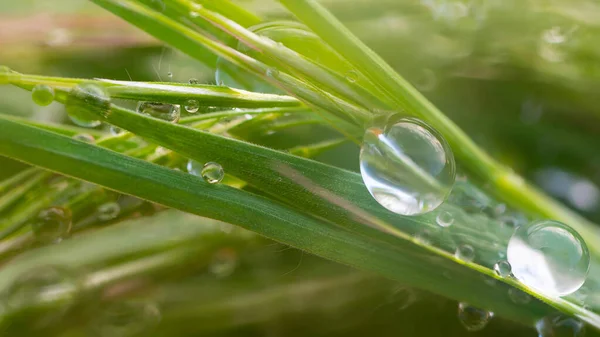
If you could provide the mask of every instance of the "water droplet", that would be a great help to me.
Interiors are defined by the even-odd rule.
[[[194,113],[198,112],[199,108],[199,104],[197,100],[191,99],[189,100],[188,100],[184,106],[185,110],[189,113]]]
[[[455,257],[459,259],[464,261],[469,262],[473,261],[475,257],[475,251],[473,247],[467,244],[459,244],[455,252]]]
[[[52,310],[46,311],[44,317],[40,317],[43,323],[48,323],[63,316],[68,309],[75,301],[79,284],[73,274],[67,269],[59,266],[49,265],[45,265],[36,267],[22,273],[12,281],[11,285],[4,292],[3,302],[9,310],[15,310],[42,305],[45,303],[52,303]]]
[[[72,138],[76,140],[85,142],[89,143],[93,143],[95,142],[95,138],[92,135],[83,133],[81,134],[77,134],[72,137]]]
[[[232,274],[237,266],[238,261],[238,257],[236,251],[230,248],[223,248],[216,252],[212,261],[209,266],[209,269],[211,273],[220,278],[228,276]]]
[[[72,222],[72,215],[70,210],[66,208],[56,207],[51,207],[41,211],[31,225],[34,234],[37,241],[43,243],[47,243],[58,242],[68,236],[71,230]]]
[[[504,260],[500,261],[498,261],[494,266],[494,270],[497,275],[504,278],[509,277],[511,274],[511,266],[509,262]]]
[[[475,307],[463,302],[460,302],[458,308],[458,316],[459,320],[464,327],[469,331],[478,331],[483,329],[489,322],[493,316],[491,312],[481,309]]]
[[[201,174],[203,166],[202,164],[194,160],[190,159],[187,163],[186,168],[187,172],[195,176],[201,177],[202,174]]]
[[[105,88],[93,83],[81,83],[70,90],[65,105],[66,112],[73,123],[83,127],[95,127],[101,124],[98,115],[106,117],[110,114],[110,98]]]
[[[355,70],[351,70],[346,73],[346,80],[351,83],[355,83],[358,79],[358,72],[355,71]]]
[[[275,68],[268,68],[266,72],[266,75],[273,78],[278,76],[279,74],[279,70]]]
[[[194,85],[199,84],[199,80],[195,78],[190,78],[189,80],[189,84],[190,84]]]
[[[435,131],[421,121],[405,118],[390,124],[383,130],[377,127],[371,127],[366,131],[360,155],[360,167],[363,180],[370,193],[378,203],[392,212],[403,215],[416,215],[425,213],[433,210],[443,203],[451,190],[455,179],[455,163],[451,149],[444,139]]]
[[[424,69],[420,77],[416,80],[415,85],[420,91],[425,91],[425,92],[433,90],[437,85],[437,78],[434,72],[430,69]]]
[[[394,306],[398,310],[403,310],[407,308],[411,305],[417,300],[417,296],[414,290],[404,287],[400,287],[393,290],[390,294],[387,299],[388,303]]]
[[[448,227],[452,225],[454,221],[454,217],[453,216],[450,212],[446,211],[442,211],[437,215],[436,220],[437,224],[442,227]]]
[[[202,178],[207,182],[211,184],[216,184],[222,181],[224,177],[224,170],[220,164],[213,162],[207,162],[203,167],[201,173]]]
[[[539,337],[574,337],[583,336],[585,332],[585,326],[583,322],[576,318],[567,316],[560,314],[554,314],[543,318],[536,323],[536,327]]]
[[[99,314],[95,317],[91,325],[92,330],[94,335],[101,337],[121,337],[138,336],[148,331],[157,325],[161,319],[161,313],[158,307],[154,303],[137,301],[123,301],[121,302],[114,302],[105,304],[100,310]]]
[[[32,98],[35,103],[40,106],[46,106],[52,103],[54,99],[55,95],[54,89],[48,85],[42,84],[37,84],[32,90]]]
[[[111,125],[109,129],[110,134],[114,136],[120,135],[120,134],[124,132],[121,128],[117,127],[118,126]]]
[[[589,268],[590,258],[587,246],[581,236],[571,228],[559,222],[550,220],[542,220],[521,226],[514,232],[509,242],[507,250],[507,257],[512,267],[513,275],[527,286],[535,289],[549,296],[561,296],[569,294],[580,288],[585,281]]]
[[[98,215],[97,216],[100,221],[108,221],[114,219],[119,215],[120,211],[120,207],[118,203],[114,202],[108,202],[98,206],[97,211]]]
[[[512,302],[516,304],[526,304],[530,302],[531,300],[531,296],[524,292],[516,288],[510,288],[508,291],[508,295]]]
[[[139,102],[137,108],[137,112],[143,114],[159,119],[174,123],[178,122],[180,117],[180,109],[178,105],[156,102]]]

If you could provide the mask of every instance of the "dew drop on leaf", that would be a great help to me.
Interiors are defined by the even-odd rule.
[[[42,106],[46,106],[52,103],[54,99],[55,95],[54,89],[48,85],[42,84],[37,84],[32,90],[32,99],[37,105]]]
[[[354,70],[351,70],[346,73],[346,80],[351,83],[353,83],[357,81],[358,77],[358,73]]]
[[[531,296],[524,292],[516,288],[510,288],[508,291],[508,295],[511,301],[516,304],[526,304],[530,302],[531,300]]]
[[[564,314],[553,314],[540,319],[536,324],[536,329],[538,333],[538,337],[579,337],[585,335],[585,326],[583,322],[576,318],[563,315]]]
[[[203,164],[200,163],[194,160],[190,159],[187,163],[186,168],[187,172],[195,176],[201,177],[202,167],[203,169]]]
[[[490,320],[493,316],[493,313],[482,309],[477,308],[467,303],[461,302],[458,306],[458,317],[461,324],[469,331],[478,331],[483,329],[488,324]]]
[[[166,103],[154,102],[139,102],[137,108],[137,112],[146,115],[169,122],[175,123],[179,121],[180,115],[180,110],[179,105],[175,105]]]
[[[201,175],[203,179],[207,182],[211,184],[216,184],[222,181],[224,177],[224,171],[221,165],[217,163],[213,162],[207,162],[203,167],[201,171]]]
[[[73,139],[84,142],[89,143],[93,143],[95,142],[95,138],[91,135],[86,133],[80,133],[82,134],[77,134],[72,137]]]
[[[494,272],[499,276],[505,278],[505,277],[509,277],[511,274],[511,266],[509,262],[505,260],[501,260],[494,264]]]
[[[186,102],[184,106],[185,110],[189,113],[194,113],[198,112],[199,108],[199,104],[197,100],[191,99],[187,101]]]
[[[47,243],[58,242],[65,238],[70,234],[72,223],[72,215],[70,209],[59,207],[51,207],[41,211],[31,225],[36,241],[43,243]]]
[[[453,216],[450,212],[446,211],[443,211],[438,214],[436,218],[436,222],[439,226],[444,227],[448,227],[452,225],[454,221],[454,217]]]
[[[112,125],[111,125],[109,129],[110,134],[114,136],[120,135],[123,131],[122,129],[116,126]]]
[[[378,203],[392,212],[403,215],[418,215],[432,211],[444,202],[452,189],[455,179],[455,164],[452,152],[448,144],[437,132],[421,121],[410,118],[404,118],[388,124],[384,129],[377,127],[371,127],[365,133],[362,148],[360,154],[360,169],[363,180],[370,193]]]
[[[97,211],[98,215],[97,216],[100,221],[108,221],[116,218],[119,214],[121,210],[119,204],[115,202],[108,202],[98,206]]]
[[[94,83],[81,83],[70,90],[65,104],[65,108],[68,115],[72,122],[79,126],[92,128],[102,124],[98,115],[106,117],[110,114],[110,97],[104,87],[102,87]]]
[[[466,244],[461,244],[457,246],[455,253],[455,257],[463,261],[470,262],[474,260],[475,256],[475,252],[474,248],[470,245]]]
[[[582,237],[573,229],[557,221],[549,220],[544,220],[533,222],[519,227],[513,234],[509,242],[507,250],[507,258],[512,268],[512,273],[516,278],[527,286],[535,289],[548,296],[563,296],[578,290],[586,280],[590,264],[590,257],[588,249]]]

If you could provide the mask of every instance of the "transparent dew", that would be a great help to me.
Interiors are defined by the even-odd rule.
[[[156,102],[139,102],[137,108],[137,112],[146,115],[169,122],[175,123],[179,121],[180,115],[180,109],[178,105]]]
[[[111,125],[109,129],[110,134],[114,136],[120,135],[120,134],[124,132],[121,128],[117,127],[118,126]]]
[[[119,302],[113,302],[105,304],[100,308],[99,312],[94,318],[90,325],[92,335],[102,337],[123,337],[136,336],[147,333],[159,323],[161,319],[161,313],[157,305],[151,302],[131,301],[123,301]]]
[[[189,113],[197,113],[199,109],[199,103],[197,100],[191,99],[185,102],[184,109]]]
[[[512,267],[512,273],[520,281],[527,286],[537,290],[548,296],[563,296],[571,293],[579,289],[585,281],[588,273],[590,262],[590,255],[587,247],[582,237],[575,231],[566,225],[556,221],[548,220],[542,220],[521,226],[514,232],[509,242],[507,250],[507,258]]]
[[[4,292],[3,303],[8,310],[16,310],[34,307],[45,306],[51,302],[52,310],[44,311],[43,317],[37,317],[39,325],[47,325],[63,317],[66,312],[74,303],[78,294],[79,284],[71,271],[61,266],[45,265],[24,272],[15,278]]]
[[[447,227],[451,226],[454,222],[454,218],[453,216],[450,212],[444,211],[438,214],[436,218],[436,222],[439,226],[443,227]]]
[[[237,266],[238,262],[238,257],[236,251],[230,248],[223,248],[216,252],[209,266],[209,271],[216,276],[220,278],[226,277],[232,274],[235,270]]]
[[[190,159],[187,163],[186,168],[187,172],[195,176],[201,177],[202,173],[203,164],[200,163],[194,160]]]
[[[59,207],[51,207],[41,211],[31,225],[36,241],[43,243],[48,243],[59,242],[68,236],[70,233],[72,225],[72,215],[70,209]]]
[[[444,202],[453,187],[455,179],[455,164],[452,152],[446,141],[434,130],[421,121],[410,118],[405,118],[389,123],[384,129],[377,127],[371,127],[365,133],[360,155],[360,167],[363,180],[370,193],[378,203],[392,212],[403,215],[417,215],[429,212],[435,209]]]
[[[351,83],[355,83],[358,79],[358,72],[355,71],[355,70],[351,70],[346,73],[346,80]]]
[[[204,180],[210,184],[216,184],[222,181],[224,177],[224,170],[221,165],[215,162],[208,162],[202,167],[201,175]]]
[[[85,142],[89,143],[93,143],[95,142],[95,138],[92,135],[84,133],[80,133],[82,134],[77,134],[72,137],[72,138],[76,140]]]
[[[32,99],[37,105],[42,106],[46,106],[52,103],[54,99],[55,95],[54,89],[48,85],[42,84],[37,84],[32,90]]]
[[[531,296],[524,292],[516,288],[510,288],[508,291],[508,295],[511,301],[516,304],[526,304],[530,302],[532,298]]]
[[[539,337],[573,337],[584,336],[585,332],[585,326],[583,322],[576,318],[567,316],[560,314],[553,314],[540,319],[536,324],[536,328]]]
[[[464,302],[460,302],[458,306],[458,317],[461,324],[469,331],[479,331],[483,329],[489,322],[493,316],[493,313],[482,309],[477,308]]]
[[[455,256],[456,258],[466,262],[470,262],[474,260],[475,256],[475,251],[473,247],[467,244],[462,244],[458,245],[455,252]]]
[[[67,113],[72,122],[78,126],[87,127],[95,127],[101,124],[99,116],[107,117],[110,113],[110,97],[104,87],[98,85],[94,83],[81,83],[70,90],[66,100],[65,107]]]
[[[504,260],[501,260],[494,264],[494,272],[499,276],[505,278],[510,276],[511,274],[511,266],[509,262]]]
[[[119,204],[115,202],[108,202],[98,206],[97,211],[97,216],[100,221],[107,221],[117,218],[121,210]]]

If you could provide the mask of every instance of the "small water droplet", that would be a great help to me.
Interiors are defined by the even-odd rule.
[[[510,288],[508,291],[508,295],[512,302],[516,304],[526,304],[530,302],[531,300],[531,296],[524,292],[516,288]]]
[[[190,78],[188,82],[193,85],[199,84],[199,80],[195,78]]]
[[[54,89],[48,85],[42,84],[37,84],[32,90],[32,98],[35,103],[40,106],[46,106],[52,103],[54,99],[55,95]]]
[[[31,225],[36,241],[43,243],[47,243],[58,242],[65,238],[70,234],[72,223],[72,215],[70,209],[59,207],[51,207],[41,211]]]
[[[83,133],[81,134],[77,134],[72,137],[72,138],[76,140],[85,142],[89,143],[93,143],[95,142],[95,138],[92,135]]]
[[[207,162],[203,167],[201,173],[202,178],[207,182],[211,184],[216,184],[222,181],[224,177],[224,170],[220,164],[213,162]]]
[[[279,70],[275,68],[268,68],[266,72],[266,75],[273,78],[278,76],[279,74]]]
[[[124,132],[121,128],[117,127],[118,126],[111,125],[109,129],[110,134],[114,136],[120,135],[120,134]]]
[[[110,114],[110,98],[106,90],[102,87],[94,83],[81,83],[70,90],[65,104],[65,108],[68,115],[72,122],[79,126],[92,128],[101,124],[98,115],[106,117]]]
[[[535,289],[549,296],[562,296],[572,293],[581,287],[585,281],[589,269],[590,259],[588,249],[582,237],[575,231],[566,225],[556,221],[548,220],[542,220],[521,226],[514,232],[509,242],[507,250],[507,257],[512,267],[513,275],[527,286]]]
[[[79,284],[73,274],[67,269],[59,266],[49,265],[43,265],[24,272],[14,279],[8,288],[4,291],[3,303],[9,310],[18,310],[46,303],[52,303],[52,311],[44,311],[44,317],[39,317],[42,324],[48,324],[64,315],[69,308],[73,305],[78,294]]]
[[[346,80],[351,83],[355,83],[358,79],[358,72],[354,70],[351,70],[346,73]]]
[[[179,121],[180,115],[180,109],[178,105],[156,102],[139,102],[137,108],[137,112],[146,115],[159,119],[170,122],[175,123]]]
[[[219,278],[226,277],[232,274],[237,266],[238,261],[238,257],[236,251],[230,248],[223,248],[218,251],[214,254],[212,261],[209,266],[210,272]]]
[[[437,215],[436,220],[437,224],[442,227],[448,227],[452,225],[454,221],[454,217],[453,216],[450,212],[446,211],[442,211]]]
[[[199,104],[197,100],[191,99],[187,101],[184,106],[185,110],[189,113],[194,113],[198,112],[199,108]]]
[[[585,335],[585,326],[583,322],[576,318],[563,315],[564,314],[554,314],[543,318],[536,323],[536,329],[538,333],[538,337],[579,337]]]
[[[420,77],[416,80],[415,85],[420,91],[425,91],[423,92],[432,91],[437,85],[437,78],[434,72],[430,69],[424,69]]]
[[[363,144],[360,155],[360,167],[363,180],[370,193],[378,203],[392,212],[403,215],[417,215],[432,211],[444,202],[451,190],[455,180],[455,163],[451,149],[444,139],[434,130],[422,122],[415,119],[404,118],[389,124],[384,130],[377,127],[371,127],[365,133]]]
[[[390,294],[387,299],[388,303],[392,305],[398,310],[402,310],[407,309],[411,305],[417,300],[417,296],[414,290],[406,287],[400,287],[393,290]]]
[[[511,266],[509,262],[504,260],[500,261],[498,261],[494,266],[494,270],[497,275],[504,278],[509,277],[511,274]]]
[[[158,307],[154,303],[130,300],[130,301],[113,302],[104,304],[95,317],[90,327],[93,332],[93,335],[101,337],[121,337],[138,336],[146,333],[160,322],[161,318],[161,313]]]
[[[489,322],[493,316],[493,313],[482,309],[477,308],[464,302],[460,302],[458,306],[458,316],[459,320],[464,327],[469,331],[479,331],[483,329]]]
[[[455,252],[455,257],[463,261],[470,262],[474,260],[475,256],[475,252],[474,248],[470,245],[466,244],[459,244]]]
[[[108,221],[116,218],[119,214],[121,210],[119,204],[115,202],[108,202],[98,206],[97,211],[98,215],[97,216],[100,221]]]

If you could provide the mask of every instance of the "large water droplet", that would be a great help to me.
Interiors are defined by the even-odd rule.
[[[473,247],[467,244],[461,244],[457,246],[455,253],[455,257],[463,261],[470,262],[474,260],[475,256],[475,251]]]
[[[180,115],[180,109],[178,105],[156,102],[139,102],[137,108],[137,112],[143,114],[159,119],[170,122],[175,123],[179,121]]]
[[[66,112],[71,120],[76,124],[83,127],[95,127],[101,124],[101,122],[98,116],[99,115],[106,117],[110,114],[110,97],[105,89],[105,88],[93,83],[81,83],[70,90],[65,105]]]
[[[186,168],[187,172],[195,176],[200,177],[201,177],[202,167],[203,169],[203,164],[200,163],[194,160],[190,159],[187,163]]]
[[[37,84],[32,90],[32,98],[35,103],[40,106],[46,106],[52,103],[54,99],[55,95],[54,89],[48,85],[42,84]]]
[[[161,314],[159,309],[155,304],[148,302],[125,301],[121,302],[116,302],[105,304],[93,321],[91,327],[94,335],[101,337],[122,337],[137,336],[148,331],[159,323],[161,319]]]
[[[553,314],[555,315],[550,315],[540,320],[536,323],[536,327],[539,337],[572,337],[583,336],[585,331],[585,326],[583,322],[573,317],[565,316],[561,314]]]
[[[194,113],[198,112],[199,108],[199,104],[197,100],[191,99],[187,101],[184,106],[185,110],[189,113]]]
[[[454,217],[451,213],[447,211],[442,211],[444,212],[441,212],[437,215],[436,220],[437,224],[442,227],[448,227],[452,225],[454,221]]]
[[[49,323],[48,320],[52,318],[58,318],[63,315],[74,302],[77,295],[78,285],[79,285],[74,276],[69,270],[58,266],[47,265],[37,267],[31,270],[26,271],[18,276],[5,291],[3,301],[7,308],[13,310],[17,310],[34,306],[39,307],[52,302],[52,310],[48,312],[48,316],[42,318],[45,323]]]
[[[114,202],[108,202],[98,206],[97,211],[98,215],[97,216],[100,221],[108,221],[114,219],[119,215],[120,211],[120,207],[118,203]]]
[[[466,303],[460,302],[458,308],[458,316],[459,320],[464,327],[469,331],[478,331],[483,329],[488,323],[493,316],[493,313],[482,309],[477,308]]]
[[[571,228],[559,222],[550,220],[543,220],[520,226],[514,233],[509,242],[507,250],[507,257],[512,267],[512,272],[515,277],[529,287],[533,288],[549,296],[561,296],[569,294],[580,288],[585,281],[589,269],[590,259],[588,249],[582,237]]]
[[[72,220],[71,212],[68,208],[55,207],[51,207],[41,211],[36,219],[32,222],[31,227],[37,241],[43,243],[58,242],[68,236],[71,230]]]
[[[360,167],[363,180],[370,193],[382,206],[395,213],[403,215],[416,215],[425,213],[433,210],[443,203],[450,192],[455,180],[455,163],[451,149],[444,139],[434,130],[419,120],[406,118],[391,123],[384,129],[377,127],[371,127],[366,131],[360,155]]]
[[[500,261],[498,261],[494,266],[494,270],[497,275],[504,278],[510,276],[511,274],[511,266],[509,262],[504,260]]]
[[[224,171],[221,165],[217,163],[213,162],[207,162],[203,167],[201,173],[202,178],[207,182],[211,184],[215,184],[221,182],[224,177]]]

